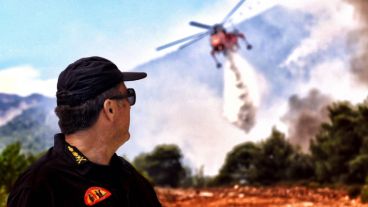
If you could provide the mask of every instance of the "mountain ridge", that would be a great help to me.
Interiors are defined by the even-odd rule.
[[[36,93],[24,97],[14,94],[0,93],[0,149],[11,143],[15,142],[19,142],[23,145],[23,150],[29,152],[38,152],[46,149],[52,145],[52,136],[58,131],[56,118],[53,111],[55,103],[55,98],[50,98]]]

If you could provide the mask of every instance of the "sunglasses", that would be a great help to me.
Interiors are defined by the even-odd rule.
[[[127,94],[121,95],[116,95],[109,98],[109,99],[113,99],[118,100],[127,98],[128,101],[131,106],[135,104],[136,100],[136,94],[134,89],[132,88],[128,88],[127,90]]]

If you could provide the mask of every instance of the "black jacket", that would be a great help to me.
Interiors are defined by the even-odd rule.
[[[111,207],[120,207],[124,206],[155,207],[161,205],[151,184],[142,176],[124,159],[114,154],[109,165],[105,166],[92,163],[76,148],[66,143],[63,133],[55,135],[55,145],[50,150],[19,177],[10,193],[8,200],[8,207],[76,207],[89,206],[98,207],[102,206]]]

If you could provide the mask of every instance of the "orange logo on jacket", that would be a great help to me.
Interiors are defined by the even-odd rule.
[[[107,190],[101,187],[90,187],[86,192],[84,198],[85,203],[87,206],[91,206],[104,200],[110,196],[111,196],[111,193]]]

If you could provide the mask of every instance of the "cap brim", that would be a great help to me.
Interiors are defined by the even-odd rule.
[[[143,72],[122,72],[123,77],[123,81],[132,81],[142,79],[146,77],[147,75],[147,73]]]

